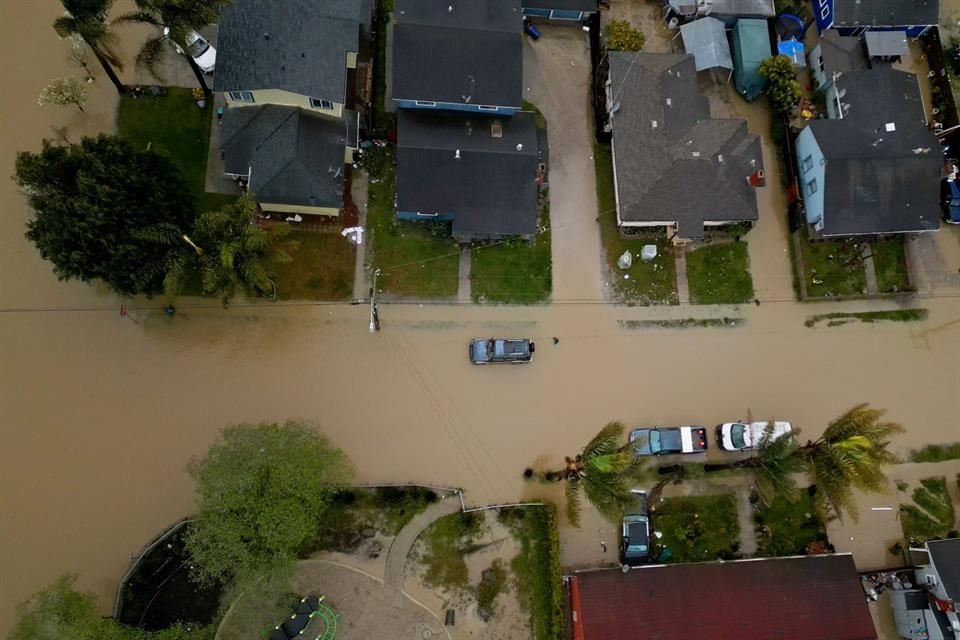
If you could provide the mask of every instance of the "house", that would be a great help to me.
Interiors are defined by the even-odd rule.
[[[617,569],[580,572],[569,578],[573,640],[647,640],[657,638],[676,640],[768,640],[875,640],[877,636],[852,557],[847,554],[647,566],[624,573]]]
[[[590,15],[598,10],[598,0],[522,0],[522,11],[525,16],[546,18],[558,20],[579,21],[586,20]]]
[[[342,206],[344,182],[344,163],[349,161],[350,154],[358,148],[356,119],[336,119],[324,117],[302,108],[267,104],[230,110],[223,121],[221,134],[226,176],[244,179],[263,211],[294,215],[299,214],[337,217]]]
[[[466,111],[494,115],[510,115],[522,107],[522,16],[520,0],[488,0],[481,2],[460,2],[448,0],[397,0],[394,15],[391,95],[399,108]]]
[[[532,238],[537,231],[538,199],[538,157],[535,115],[523,111],[511,117],[493,117],[459,113],[439,113],[422,110],[401,110],[398,114],[396,193],[397,218],[404,220],[437,220],[452,221],[452,235],[461,242],[516,236]]]
[[[275,104],[299,107],[332,117],[342,117],[349,98],[348,71],[357,67],[361,24],[365,19],[362,0],[277,0],[267,3],[260,0],[237,0],[222,8],[219,32],[217,71],[214,80],[214,91],[223,93],[229,107],[256,104]]]
[[[938,140],[923,122],[923,111],[918,83],[915,75],[884,65],[870,70],[845,73],[836,77],[831,101],[839,117],[811,121],[800,133],[795,142],[799,187],[812,237],[871,235],[933,231],[939,228],[939,196],[942,156]]]
[[[842,35],[860,35],[869,30],[902,30],[910,37],[918,37],[939,23],[939,0],[812,0],[814,13],[820,34],[830,29],[835,29]]]
[[[816,90],[824,93],[827,111],[830,118],[839,118],[837,90],[834,80],[848,73],[861,71],[871,68],[862,36],[843,36],[835,30],[830,30],[821,36],[818,43],[810,53],[810,68]]]
[[[960,618],[957,613],[960,606],[960,538],[926,542],[924,549],[910,549],[911,555],[921,555],[924,560],[913,572],[913,588],[890,590],[890,600],[899,637],[911,640],[957,640],[960,636]]]
[[[766,85],[766,80],[759,73],[759,68],[762,61],[772,55],[767,21],[757,19],[739,19],[733,29],[731,35],[732,54],[734,67],[735,84],[738,91],[746,100],[752,101],[761,95]]]
[[[761,147],[759,137],[749,132],[745,120],[712,118],[707,98],[699,94],[694,56],[679,54],[610,52],[609,57],[608,104],[612,142],[617,221],[621,233],[664,230],[674,242],[703,239],[706,228],[739,223],[751,224],[759,218],[754,186],[763,180]]]
[[[701,17],[708,16],[719,19],[728,27],[733,26],[739,18],[754,18],[765,19],[772,18],[776,15],[775,0],[669,0],[668,4],[672,12],[684,20],[693,20]]]
[[[246,184],[264,211],[295,215],[337,216],[342,206],[344,163],[351,163],[358,144],[359,114],[352,109],[358,74],[361,30],[369,23],[369,6],[365,0],[277,0],[267,3],[257,0],[238,0],[222,8],[219,32],[219,52],[213,90],[223,94],[227,108],[223,117],[221,142],[226,175]]]

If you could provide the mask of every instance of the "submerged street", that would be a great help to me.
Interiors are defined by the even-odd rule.
[[[224,312],[214,301],[182,301],[172,319],[163,313],[161,299],[127,302],[129,316],[120,317],[120,299],[92,285],[58,282],[22,234],[30,213],[9,177],[17,150],[36,150],[53,125],[68,127],[71,137],[111,130],[115,92],[98,78],[87,114],[36,105],[36,94],[51,77],[72,73],[49,25],[60,9],[57,0],[5,3],[0,8],[0,80],[10,88],[0,140],[0,272],[0,510],[7,525],[0,532],[0,631],[9,628],[15,605],[65,572],[79,573],[79,586],[95,591],[108,606],[130,558],[159,530],[191,512],[194,495],[184,465],[203,452],[225,424],[299,418],[314,421],[353,460],[360,483],[422,483],[462,488],[470,505],[506,503],[552,496],[553,488],[522,481],[524,467],[548,468],[575,454],[606,421],[621,420],[628,426],[690,424],[707,426],[751,416],[790,420],[804,439],[816,437],[830,420],[860,401],[872,403],[908,429],[893,447],[900,454],[926,444],[959,440],[960,296],[936,287],[910,305],[931,310],[925,322],[806,327],[803,322],[812,314],[896,308],[894,302],[795,303],[779,292],[790,289],[779,253],[754,266],[760,306],[621,308],[604,303],[597,256],[573,253],[583,220],[572,220],[557,233],[554,304],[538,307],[394,304],[380,306],[381,332],[369,334],[367,306],[343,304],[237,304]],[[470,338],[493,336],[533,338],[537,345],[535,360],[527,366],[473,367],[466,356]],[[580,535],[563,532],[565,562],[590,562],[599,550],[596,519],[586,512]],[[741,316],[746,321],[736,328],[630,329],[626,321]],[[582,155],[558,172],[570,180],[591,166]],[[594,200],[579,195],[587,222],[594,221]],[[774,262],[782,272],[766,276],[762,266]],[[136,33],[125,33],[124,45],[136,42]],[[762,226],[753,233],[777,236]],[[724,456],[711,447],[710,459]]]

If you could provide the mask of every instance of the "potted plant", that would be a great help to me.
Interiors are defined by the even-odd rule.
[[[196,102],[199,108],[205,108],[206,104],[206,98],[205,94],[202,89],[198,88],[192,88],[192,95]]]

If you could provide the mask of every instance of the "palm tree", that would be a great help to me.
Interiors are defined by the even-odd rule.
[[[776,438],[765,437],[761,439],[755,455],[749,458],[735,462],[732,467],[747,470],[752,476],[757,493],[764,504],[770,504],[778,495],[794,502],[797,493],[796,488],[795,475],[804,470],[804,459],[799,455],[795,432],[788,432]]]
[[[888,484],[882,467],[896,462],[896,458],[888,449],[891,437],[905,430],[899,423],[879,421],[885,411],[870,408],[868,404],[861,404],[854,407],[830,423],[821,437],[798,448],[796,453],[803,461],[817,489],[817,494],[826,506],[840,516],[844,511],[857,520],[858,510],[854,500],[853,489],[869,492],[883,492]]]
[[[60,0],[66,13],[54,21],[53,26],[60,37],[72,37],[81,39],[87,44],[120,94],[126,93],[126,88],[115,72],[114,67],[122,71],[123,67],[122,61],[114,48],[116,38],[110,30],[107,20],[113,0]]]
[[[220,210],[201,214],[196,220],[192,238],[184,234],[181,239],[188,245],[170,264],[165,279],[165,291],[170,299],[181,293],[190,275],[199,271],[203,294],[219,296],[225,307],[240,289],[250,296],[275,296],[276,288],[269,265],[273,263],[289,263],[292,259],[289,252],[298,246],[297,242],[283,239],[291,232],[287,223],[277,223],[264,227],[253,224],[258,205],[249,196],[243,195],[234,203]]]
[[[118,17],[115,22],[122,23],[138,23],[151,25],[161,29],[168,28],[169,32],[167,36],[160,34],[148,38],[141,47],[136,59],[138,65],[145,67],[153,76],[159,78],[157,68],[166,56],[168,48],[166,38],[175,43],[186,53],[185,57],[195,76],[199,85],[208,97],[211,93],[202,71],[188,52],[187,35],[191,30],[196,30],[217,21],[221,4],[228,4],[233,0],[134,0],[137,10]]]
[[[572,458],[566,456],[564,469],[544,474],[548,480],[566,480],[566,513],[571,524],[578,527],[581,503],[580,492],[581,487],[587,499],[604,516],[614,521],[621,519],[624,511],[636,499],[631,492],[635,482],[642,476],[642,461],[635,455],[633,443],[623,444],[624,426],[621,422],[610,422],[588,443],[581,453]]]

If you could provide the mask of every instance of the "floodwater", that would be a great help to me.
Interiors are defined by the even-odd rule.
[[[119,318],[119,298],[80,283],[59,283],[22,236],[28,210],[10,182],[0,178],[0,508],[5,526],[0,527],[0,634],[9,627],[15,604],[68,570],[108,605],[129,559],[155,532],[192,510],[193,495],[184,467],[231,422],[301,418],[316,421],[356,463],[359,480],[369,482],[422,482],[464,488],[470,504],[509,502],[537,495],[520,479],[523,468],[532,463],[550,465],[573,453],[606,421],[620,418],[629,425],[690,423],[710,425],[751,414],[787,418],[813,438],[828,420],[861,400],[883,407],[909,430],[895,445],[904,450],[923,442],[957,441],[960,346],[960,298],[944,296],[919,301],[932,311],[927,323],[809,329],[802,322],[810,313],[883,307],[878,303],[803,306],[778,298],[739,310],[748,320],[744,328],[632,331],[621,328],[620,320],[728,314],[737,310],[685,307],[654,309],[610,307],[589,296],[536,309],[397,304],[382,307],[382,333],[369,335],[365,307],[344,305],[238,305],[226,312],[208,303],[184,304],[174,319],[165,318],[157,300],[129,303],[130,318]],[[67,125],[71,137],[112,128],[113,89],[99,76],[87,115],[36,104],[36,95],[48,78],[73,73],[49,24],[59,11],[56,0],[4,0],[0,5],[0,83],[6,88],[0,140],[0,176],[11,175],[15,150],[36,149],[53,126]],[[466,340],[496,334],[531,336],[539,343],[535,362],[531,366],[475,368],[467,364]],[[596,536],[586,523],[582,536],[565,536],[570,561],[593,558]]]

